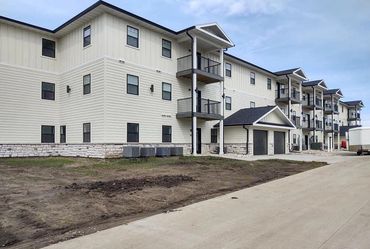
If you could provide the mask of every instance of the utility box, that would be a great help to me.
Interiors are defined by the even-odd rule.
[[[156,153],[156,152],[154,147],[142,147],[140,150],[140,156],[143,157],[155,157]]]
[[[171,148],[169,147],[158,147],[156,150],[156,156],[159,157],[167,157],[171,155]]]
[[[126,146],[128,147],[123,147],[123,157],[126,158],[136,158],[140,157],[140,147],[136,146]]]
[[[171,156],[183,156],[183,147],[171,147]]]

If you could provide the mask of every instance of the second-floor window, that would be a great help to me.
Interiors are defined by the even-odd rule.
[[[60,143],[66,143],[66,126],[64,125],[62,126],[60,126]]]
[[[232,101],[231,97],[227,96],[225,98],[225,109],[227,110],[231,110]]]
[[[84,76],[83,77],[83,93],[84,95],[92,93],[91,92],[91,74],[89,74]]]
[[[139,78],[138,76],[130,75],[128,73],[127,78],[127,92],[128,94],[139,95]]]
[[[136,28],[129,26],[127,26],[127,45],[138,48],[139,46],[139,30]]]
[[[55,58],[55,41],[50,40],[43,38],[42,41],[42,55],[48,57]]]
[[[83,126],[83,142],[86,143],[90,143],[91,141],[91,124],[89,123],[84,123]]]
[[[83,31],[83,47],[89,46],[91,43],[91,26],[88,26],[84,28]]]
[[[165,100],[171,100],[172,98],[172,85],[168,83],[163,82],[162,85],[162,99]]]
[[[137,123],[127,123],[127,142],[139,142],[139,124]]]
[[[163,125],[162,128],[162,142],[172,142],[172,128],[171,126],[167,126]]]
[[[165,40],[167,39],[162,39],[162,56],[169,58],[171,58],[172,54],[172,46],[171,41]]]
[[[229,63],[225,63],[225,74],[227,77],[231,77],[232,75],[232,65]]]
[[[250,104],[250,108],[255,108],[256,105],[255,102],[251,101]]]
[[[250,74],[250,84],[256,85],[255,84],[255,74],[256,73],[252,72]]]
[[[42,99],[51,100],[55,100],[55,84],[53,83],[42,82]]]
[[[53,126],[42,125],[41,128],[41,143],[54,143],[55,141],[55,127]]]
[[[267,89],[270,90],[272,89],[272,80],[269,78],[267,78]]]

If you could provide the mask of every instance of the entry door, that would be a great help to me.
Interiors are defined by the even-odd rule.
[[[308,150],[308,146],[309,136],[307,135],[305,135],[305,149]]]
[[[201,154],[202,153],[201,150],[202,143],[201,136],[201,128],[197,128],[197,154]]]
[[[267,131],[259,130],[255,130],[253,131],[254,145],[254,155],[267,155],[268,153],[268,148],[267,150],[268,144],[268,138],[267,140],[268,133]]]
[[[197,93],[197,112],[201,113],[202,102],[201,98],[202,100],[202,95],[201,91],[198,90]]]
[[[285,154],[285,132],[279,132],[275,131],[274,134],[274,154]]]

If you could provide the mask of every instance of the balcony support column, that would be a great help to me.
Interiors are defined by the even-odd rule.
[[[291,119],[292,103],[291,99],[292,95],[292,84],[291,77],[287,76],[288,80],[288,117],[290,121]],[[289,149],[289,153],[292,149],[292,132],[290,129],[288,132]]]
[[[197,38],[195,35],[192,40],[193,44],[192,45],[192,92],[192,150],[193,148],[192,154],[195,155],[197,154],[197,118],[195,114],[196,114],[197,108],[197,76],[196,72],[197,66]]]
[[[316,141],[315,142],[316,137],[316,130],[317,126],[316,121],[317,123],[316,114],[316,92],[314,87],[312,87],[313,91],[313,102],[314,106],[313,107],[313,123],[314,127],[313,134],[315,143]]]
[[[219,154],[222,155],[224,154],[224,100],[225,102],[224,93],[224,81],[220,81],[220,105],[221,113],[222,117],[219,124],[220,139],[219,144]],[[220,76],[223,77],[224,77],[224,51],[222,47],[220,50]]]

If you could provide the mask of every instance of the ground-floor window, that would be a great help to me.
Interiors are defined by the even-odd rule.
[[[172,128],[171,126],[167,126],[163,125],[162,128],[162,142],[172,142]]]
[[[66,143],[66,126],[64,125],[65,126],[60,126],[60,143]]]
[[[89,123],[84,123],[83,126],[83,141],[84,143],[88,143],[91,142],[91,124]]]
[[[139,124],[137,123],[127,123],[127,142],[139,142]]]
[[[211,129],[211,143],[217,143],[217,136],[218,130],[216,129]]]
[[[55,141],[55,128],[54,126],[50,126],[42,125],[41,128],[41,143],[54,143]]]

